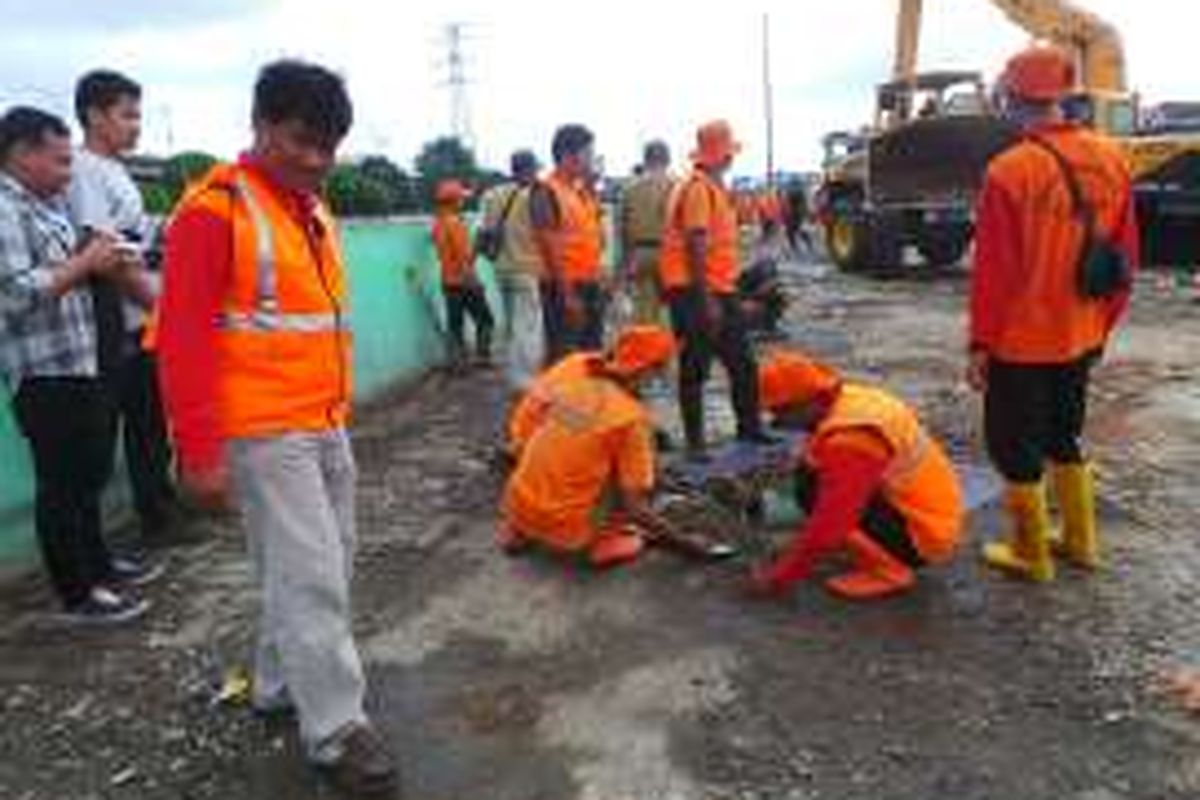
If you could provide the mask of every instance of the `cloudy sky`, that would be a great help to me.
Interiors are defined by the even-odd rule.
[[[227,156],[247,141],[250,88],[257,66],[279,56],[299,56],[321,61],[346,75],[356,104],[357,123],[345,148],[348,155],[382,151],[407,166],[424,141],[449,130],[450,116],[445,79],[444,26],[453,21],[465,22],[470,108],[476,150],[487,164],[502,164],[511,148],[528,144],[545,155],[554,126],[568,120],[593,126],[611,172],[629,168],[646,137],[663,136],[682,154],[698,121],[717,116],[730,118],[746,145],[739,172],[760,172],[765,162],[761,46],[762,13],[770,13],[775,90],[777,161],[784,169],[814,166],[822,132],[861,124],[871,111],[872,85],[885,78],[891,62],[896,0],[795,0],[731,2],[617,0],[595,3],[441,0],[426,3],[343,0],[0,0],[0,107],[27,102],[69,115],[71,86],[78,73],[100,65],[124,70],[141,81],[146,89],[144,151],[160,153],[194,147]],[[1192,0],[1085,0],[1088,7],[1117,23],[1124,32],[1132,83],[1148,100],[1200,97],[1200,79],[1190,61],[1200,5]],[[1029,40],[985,0],[926,0],[921,68],[975,67],[993,77],[1007,54]]]

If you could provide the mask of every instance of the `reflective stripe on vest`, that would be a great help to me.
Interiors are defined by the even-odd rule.
[[[348,329],[337,313],[283,313],[278,310],[278,297],[274,235],[268,216],[255,196],[244,173],[239,172],[236,178],[236,188],[248,211],[255,237],[256,288],[256,310],[251,312],[226,310],[218,321],[222,330],[236,332],[266,332],[311,333],[344,332]]]
[[[348,328],[340,319],[339,315],[332,313],[296,313],[286,314],[275,311],[242,312],[228,311],[223,314],[219,322],[220,330],[240,332],[280,332],[303,333],[347,332]]]
[[[255,231],[257,282],[258,295],[257,300],[259,309],[270,310],[276,308],[278,303],[274,239],[272,228],[268,216],[256,199],[244,173],[239,171],[236,178],[237,189],[248,210]]]
[[[852,413],[839,416],[836,425],[837,429],[864,428],[881,432],[895,451],[882,477],[885,483],[896,486],[902,486],[908,483],[915,475],[928,453],[931,443],[929,435],[922,429],[918,429],[915,438],[910,442],[903,443],[896,441],[893,435],[884,432],[879,417],[872,418],[865,415],[860,417]]]
[[[914,478],[930,451],[932,441],[926,431],[914,420],[904,420],[912,425],[897,426],[896,421],[880,413],[891,408],[907,416],[911,411],[897,400],[878,390],[857,386],[848,386],[843,391],[843,398],[835,404],[831,417],[818,431],[814,441],[836,431],[852,429],[864,429],[876,431],[886,440],[894,452],[882,477],[885,484],[898,488],[903,487]]]

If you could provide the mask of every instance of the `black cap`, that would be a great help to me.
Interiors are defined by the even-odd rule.
[[[643,155],[643,164],[653,164],[664,165],[670,163],[670,151],[668,146],[663,140],[655,140],[647,143],[644,148]]]
[[[525,173],[536,172],[540,166],[536,156],[531,150],[523,149],[514,152],[511,156],[510,161],[510,168],[513,175],[519,175]]]

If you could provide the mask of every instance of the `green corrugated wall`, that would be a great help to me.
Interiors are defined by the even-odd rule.
[[[351,321],[354,334],[356,396],[362,401],[399,382],[417,376],[443,359],[444,351],[439,331],[443,315],[435,260],[428,236],[428,221],[420,219],[377,221],[347,221],[342,228],[351,292]],[[26,444],[15,431],[7,402],[0,404],[0,571],[17,570],[35,563],[32,523],[33,480]],[[493,310],[499,320],[501,314],[490,269],[483,261],[479,269],[488,287]],[[110,506],[119,506],[128,492],[116,481],[111,491]],[[123,481],[123,470],[117,469],[118,481]]]

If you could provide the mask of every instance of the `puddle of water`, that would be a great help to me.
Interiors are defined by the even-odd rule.
[[[998,500],[1002,494],[1004,486],[1003,481],[990,465],[953,460],[960,479],[963,491],[965,504],[968,512],[973,512]]]

